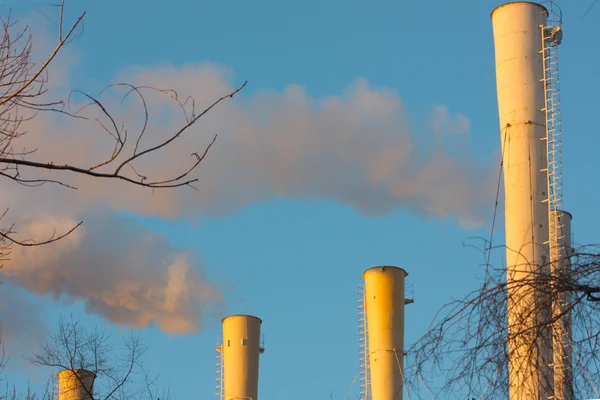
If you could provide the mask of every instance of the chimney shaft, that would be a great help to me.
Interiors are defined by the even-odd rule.
[[[567,308],[573,301],[571,292],[558,290],[555,296],[553,310],[554,319],[553,334],[554,380],[555,398],[559,400],[575,400],[573,387],[572,340],[572,317],[571,313]],[[553,267],[559,270],[553,271],[553,275],[560,277],[559,281],[569,281],[571,273],[571,264],[570,260],[573,253],[571,237],[571,223],[572,217],[570,213],[563,211],[558,211],[555,216],[558,220],[555,225],[562,227],[561,237],[563,238],[559,241],[559,260]]]
[[[245,315],[232,315],[222,320],[223,334],[223,343],[222,347],[223,361],[224,400],[258,400],[258,395],[259,354],[263,352],[260,342],[260,329],[262,321],[257,317]]]
[[[404,351],[404,323],[405,289],[404,283],[407,273],[403,269],[389,266],[381,266],[367,269],[363,275],[365,282],[365,302],[368,338],[368,351],[372,400],[402,400],[404,383],[403,369]]]
[[[500,124],[505,191],[505,219],[507,256],[508,326],[510,400],[548,399],[553,394],[552,347],[551,328],[538,328],[551,314],[551,307],[540,287],[540,279],[549,276],[548,253],[549,219],[547,200],[547,154],[544,81],[542,28],[547,25],[548,11],[541,5],[529,2],[516,2],[503,5],[494,10],[492,16],[495,50],[498,106]]]
[[[81,369],[76,370],[63,370],[57,374],[59,387],[58,400],[93,400],[93,389],[94,381],[96,376],[93,372]]]

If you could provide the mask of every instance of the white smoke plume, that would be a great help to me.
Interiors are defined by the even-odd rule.
[[[198,262],[190,255],[172,248],[163,237],[130,221],[114,217],[112,213],[95,210],[84,217],[86,224],[66,237],[51,245],[29,248],[15,247],[11,255],[11,260],[4,268],[5,275],[11,283],[16,284],[36,294],[53,294],[55,298],[67,301],[83,301],[87,312],[103,316],[112,322],[133,328],[140,328],[153,324],[167,333],[185,334],[196,332],[200,325],[203,310],[219,304],[220,292],[208,284],[198,268]],[[62,230],[69,229],[76,222],[72,217],[40,216],[20,228],[20,234],[32,237],[42,237],[51,235],[53,229]]]
[[[77,191],[49,184],[39,188],[24,188],[8,180],[0,182],[4,206],[11,209],[4,222],[17,222],[19,238],[44,238],[54,230],[61,234],[83,217],[84,225],[66,238],[47,247],[15,249],[4,271],[11,281],[36,294],[51,293],[57,297],[84,302],[88,311],[116,323],[138,328],[154,324],[165,332],[186,334],[201,327],[203,313],[220,300],[220,291],[206,280],[192,256],[170,247],[163,238],[138,226],[129,226],[109,213],[97,214],[98,206],[166,218],[223,215],[250,204],[278,197],[304,199],[309,201],[332,200],[349,206],[366,215],[383,215],[405,207],[426,217],[454,217],[465,227],[479,226],[485,221],[492,206],[495,181],[486,162],[478,161],[466,147],[455,147],[468,137],[469,120],[460,114],[452,115],[444,105],[435,109],[425,131],[416,133],[396,91],[372,86],[364,79],[357,79],[340,95],[312,99],[300,85],[290,85],[281,92],[257,90],[250,85],[242,95],[219,105],[170,146],[137,163],[135,168],[146,176],[169,177],[188,168],[191,152],[204,149],[216,133],[220,136],[195,175],[197,192],[187,188],[151,190],[121,183],[66,173],[35,171],[36,176],[22,172],[22,178],[50,177],[79,187]],[[25,126],[29,133],[19,141],[18,147],[38,150],[31,159],[90,166],[109,157],[114,142],[91,121],[69,120],[56,115],[40,114]],[[180,67],[134,68],[122,73],[117,80],[172,89],[196,99],[196,109],[201,109],[235,88],[231,70],[207,63]],[[152,126],[141,142],[142,149],[157,143],[183,123],[176,110],[168,107],[165,96],[151,95],[147,98]],[[128,134],[134,138],[142,125],[140,104],[133,95],[122,105],[119,98],[108,96],[101,98],[114,114],[128,123]]]
[[[184,138],[136,166],[144,175],[165,176],[184,170],[191,160],[190,153],[204,148],[216,133],[220,136],[196,174],[198,193],[184,189],[155,191],[152,195],[145,189],[79,176],[67,177],[67,181],[81,188],[75,196],[62,188],[55,188],[53,199],[72,208],[83,209],[91,204],[109,204],[112,208],[165,217],[176,217],[193,214],[208,216],[231,212],[246,205],[276,197],[287,197],[311,200],[330,200],[349,205],[367,215],[386,214],[405,206],[427,217],[454,217],[467,227],[482,225],[491,208],[494,180],[488,162],[477,161],[466,147],[458,154],[446,148],[447,142],[464,140],[463,134],[468,128],[468,119],[460,114],[453,117],[445,107],[436,108],[431,122],[432,132],[414,132],[399,97],[393,90],[372,88],[365,79],[357,79],[342,95],[311,99],[300,85],[289,85],[282,93],[259,91],[240,100],[235,98],[219,106],[191,128]],[[22,144],[28,148],[37,147],[36,159],[69,161],[80,164],[92,164],[106,158],[112,149],[110,140],[97,129],[92,135],[89,122],[73,121],[67,125],[39,117]],[[170,88],[195,98],[197,109],[207,105],[216,98],[233,90],[230,71],[210,63],[180,68],[135,69],[122,76],[122,80]],[[142,144],[150,146],[173,130],[181,120],[172,109],[167,113],[163,111],[167,104],[160,96],[149,96],[150,109],[162,117],[150,122],[153,127],[143,138]],[[132,103],[116,109],[131,123],[129,134],[134,136],[140,121],[131,116],[140,116],[141,108]]]

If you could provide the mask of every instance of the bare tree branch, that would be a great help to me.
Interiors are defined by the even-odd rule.
[[[572,381],[575,391],[575,398],[593,398],[600,384],[600,303],[596,302],[594,293],[600,293],[600,247],[592,246],[580,247],[573,258],[569,257],[570,267],[568,273],[554,276],[544,273],[523,275],[523,278],[510,283],[519,287],[519,291],[524,298],[529,298],[531,292],[541,293],[536,303],[524,304],[521,298],[514,298],[516,291],[509,292],[505,268],[486,265],[485,277],[481,287],[463,298],[445,305],[437,314],[427,333],[408,350],[407,375],[413,379],[409,384],[413,390],[418,391],[419,383],[416,379],[424,376],[444,377],[442,385],[438,387],[439,395],[445,398],[467,398],[504,399],[508,397],[508,377],[509,367],[516,371],[526,367],[513,364],[514,359],[507,346],[507,342],[527,339],[526,343],[538,343],[530,339],[547,335],[550,328],[564,316],[571,318],[572,330],[571,342],[573,374]],[[521,327],[509,331],[507,315],[518,303],[519,313],[512,313],[527,321],[539,309],[550,308],[554,299],[569,292],[568,301],[560,313],[546,313],[533,325],[516,321],[513,326]],[[526,350],[535,354],[539,349],[531,347]],[[433,377],[429,384],[435,385]],[[549,385],[554,382],[542,382]]]
[[[73,371],[80,384],[91,400],[110,400],[140,399],[158,400],[157,377],[153,377],[143,368],[142,357],[146,349],[139,337],[134,335],[123,339],[121,348],[116,348],[111,340],[104,331],[86,329],[77,321],[72,318],[66,319],[61,317],[58,323],[58,329],[43,346],[41,351],[32,353],[28,360],[35,366],[51,368],[54,372],[65,371]],[[88,388],[76,372],[82,370],[89,371],[95,375],[95,380],[93,388]],[[170,393],[167,389],[163,394],[170,398]]]
[[[46,184],[55,184],[68,189],[76,189],[75,185],[65,182],[61,177],[51,178],[40,175],[41,171],[82,175],[90,178],[117,180],[131,185],[154,189],[169,189],[186,186],[196,190],[193,184],[199,180],[191,175],[205,159],[216,140],[216,134],[205,148],[192,152],[189,164],[179,171],[173,172],[170,176],[156,177],[142,170],[136,163],[157,155],[185,133],[200,119],[223,101],[233,97],[245,87],[247,82],[219,98],[199,113],[195,109],[195,101],[191,97],[181,101],[176,91],[135,84],[121,83],[109,85],[99,93],[101,97],[109,88],[125,88],[126,92],[121,99],[121,109],[125,100],[135,94],[141,105],[143,122],[141,129],[132,139],[125,121],[118,121],[115,115],[120,109],[108,105],[98,97],[81,90],[72,90],[66,100],[51,97],[52,93],[47,87],[51,80],[49,69],[63,48],[78,36],[75,32],[81,32],[86,12],[81,13],[72,24],[65,25],[65,1],[61,0],[59,4],[52,5],[58,7],[57,42],[44,60],[38,64],[34,60],[32,54],[33,39],[29,26],[18,30],[9,13],[6,19],[0,19],[2,34],[0,40],[0,176],[27,187],[36,187]],[[106,135],[114,142],[107,157],[90,165],[79,165],[58,159],[37,159],[38,148],[30,149],[19,146],[19,140],[31,133],[26,130],[27,124],[39,117],[43,113],[54,113],[83,123],[88,121],[91,125],[84,130]],[[182,120],[172,131],[164,132],[158,143],[143,149],[142,143],[149,126],[150,114],[146,97],[147,93],[155,93],[165,97],[179,112]],[[81,224],[65,233],[52,238],[29,240],[14,238],[12,225],[9,229],[0,229],[0,238],[9,243],[24,246],[37,246],[52,243],[66,236]],[[83,105],[73,101],[74,94],[86,100]]]

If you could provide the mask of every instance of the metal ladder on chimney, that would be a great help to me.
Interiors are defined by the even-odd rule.
[[[52,376],[52,389],[51,393],[47,399],[48,400],[59,400],[60,392],[60,390],[59,385],[57,381],[55,382]]]
[[[220,334],[217,340],[217,344],[216,348],[217,354],[216,358],[217,360],[216,366],[217,372],[216,385],[215,387],[216,391],[215,396],[220,400],[224,400],[224,382],[223,378],[224,372],[223,367],[224,369],[223,356],[223,341]]]
[[[364,285],[358,285],[358,305],[359,327],[359,370],[360,392],[360,400],[371,400],[370,385],[370,374],[368,350],[368,336],[366,312],[365,289]]]
[[[562,19],[562,13],[557,5],[550,1],[546,2],[549,13],[548,26],[541,26],[542,36],[542,50],[544,75],[545,105],[547,151],[548,197],[549,239],[546,243],[548,246],[550,266],[553,277],[553,283],[556,288],[557,276],[564,267],[566,257],[564,225],[560,217],[563,208],[562,143],[562,118],[560,106],[560,88],[558,46],[562,43],[563,32],[561,27]],[[569,349],[564,348],[564,344],[570,342],[569,316],[565,315],[553,324],[553,336],[554,358],[552,365],[555,377],[553,395],[548,399],[567,400],[573,400],[572,390],[568,388],[572,383],[569,378],[570,370]],[[565,305],[568,300],[568,293],[557,293],[555,295],[553,310],[554,315],[562,315]]]
[[[563,186],[562,167],[562,118],[560,106],[560,98],[558,56],[558,46],[561,42],[562,36],[562,30],[559,22],[551,18],[550,25],[545,27],[541,27],[543,38],[543,48],[542,52],[543,58],[545,99],[546,129],[547,155],[548,192],[549,228],[549,241],[545,243],[549,245],[550,261],[558,260],[562,252],[560,245],[564,236],[562,222],[557,218],[563,207],[563,201],[562,190]]]

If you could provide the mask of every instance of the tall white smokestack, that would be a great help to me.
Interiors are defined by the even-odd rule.
[[[262,320],[256,317],[247,315],[233,315],[222,319],[223,337],[223,343],[220,351],[222,352],[224,397],[225,400],[258,400],[259,355],[264,351],[260,342],[260,329]]]
[[[93,400],[93,387],[96,376],[93,372],[81,369],[76,370],[65,370],[61,371],[57,374],[58,380],[58,400]]]
[[[404,380],[404,370],[403,366],[404,354],[404,319],[405,297],[405,277],[408,275],[406,271],[400,268],[389,266],[378,266],[366,270],[363,275],[365,282],[365,302],[367,326],[371,395],[370,400],[401,400],[403,396]]]
[[[510,400],[548,399],[553,395],[552,338],[550,330],[535,328],[551,314],[551,310],[539,287],[534,281],[549,275],[548,258],[549,217],[547,201],[547,154],[543,54],[542,28],[547,25],[548,11],[541,5],[530,2],[514,2],[497,7],[491,14],[494,35],[499,118],[500,122],[505,191],[506,242],[507,250],[508,330]]]

